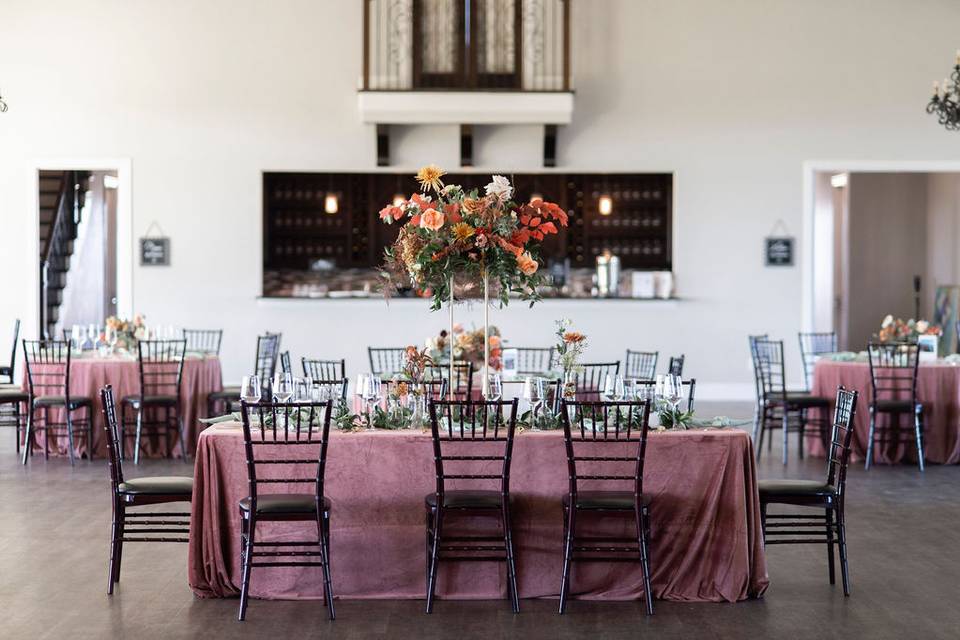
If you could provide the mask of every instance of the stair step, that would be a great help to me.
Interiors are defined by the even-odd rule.
[[[49,193],[42,193],[42,191],[39,195],[39,205],[41,209],[46,208],[53,208],[57,203],[59,192]]]

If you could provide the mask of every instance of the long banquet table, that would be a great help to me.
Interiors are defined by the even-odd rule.
[[[138,360],[134,357],[119,354],[108,357],[75,357],[71,360],[70,375],[70,390],[72,397],[85,396],[93,399],[93,451],[95,457],[106,457],[106,442],[99,391],[106,384],[112,385],[119,413],[121,398],[139,393],[140,384]],[[193,449],[197,439],[199,420],[206,412],[207,394],[222,390],[221,365],[218,356],[187,355],[184,360],[181,387],[181,405],[183,409],[184,438],[188,448]],[[144,437],[145,455],[166,455],[166,444]],[[51,439],[50,450],[52,454],[66,455],[68,450],[68,439],[65,433],[57,437],[56,444]],[[78,457],[90,451],[85,439],[82,435],[75,439],[75,453]],[[44,434],[39,432],[35,437],[38,450],[42,450]],[[178,442],[171,441],[176,456],[183,456]],[[59,422],[63,422],[62,412],[52,412],[52,417]],[[86,419],[85,410],[79,410],[74,413],[75,418]],[[28,389],[27,375],[25,370],[22,385],[24,391]],[[55,394],[52,389],[44,389],[44,393]]]
[[[918,400],[924,405],[924,457],[927,462],[946,464],[960,464],[960,366],[939,362],[921,363],[918,369],[917,384]],[[852,442],[852,459],[864,460],[869,436],[869,406],[871,391],[869,364],[865,362],[839,362],[821,358],[815,365],[812,389],[813,394],[834,398],[838,384],[860,392]],[[911,437],[904,438],[909,441],[893,446],[876,444],[874,452],[874,462],[878,464],[908,462],[916,462],[916,448]],[[811,454],[821,456],[825,454],[823,446],[818,439],[808,439]],[[914,433],[912,416],[905,415],[901,418],[901,428],[910,436]],[[891,417],[883,416],[879,420],[888,421]]]
[[[657,598],[680,601],[737,601],[762,595],[768,585],[751,437],[739,430],[695,430],[682,432],[651,433],[647,447],[644,491],[652,494],[652,580]],[[430,434],[407,431],[332,432],[327,463],[325,494],[331,499],[331,561],[334,595],[346,598],[424,598],[425,544],[424,496],[435,488]],[[189,584],[198,597],[227,597],[240,593],[239,500],[248,494],[242,430],[238,423],[220,423],[202,432],[198,441],[189,549]],[[562,552],[561,497],[567,489],[566,459],[562,433],[526,431],[516,436],[511,471],[512,510],[520,596],[527,598],[559,595]],[[630,600],[642,596],[638,563],[588,563],[574,565],[572,591],[576,598]],[[441,563],[437,594],[440,598],[489,599],[506,597],[503,563]],[[319,568],[261,568],[252,573],[251,594],[257,598],[320,599],[322,581]],[[292,523],[260,523],[257,539],[296,539],[307,531]],[[291,491],[303,491],[304,485],[289,485]],[[618,520],[598,524],[620,526]]]

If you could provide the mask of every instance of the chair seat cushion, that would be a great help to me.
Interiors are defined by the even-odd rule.
[[[883,412],[891,412],[912,413],[916,407],[910,399],[885,399],[875,401],[876,410]]]
[[[177,396],[173,395],[148,395],[143,398],[144,405],[152,405],[171,406],[177,404],[178,400]],[[139,406],[141,399],[139,395],[132,395],[122,398],[121,403],[135,407]]]
[[[633,492],[625,491],[582,491],[577,493],[576,507],[580,509],[615,510],[633,510],[635,506]],[[641,498],[641,504],[648,507],[651,503],[651,496],[644,494]],[[568,506],[570,502],[570,495],[566,493],[563,497],[563,506]]]
[[[38,407],[45,407],[66,406],[66,398],[63,396],[41,396],[34,399],[34,405]],[[79,397],[71,396],[70,403],[72,409],[84,406],[92,406],[92,402],[90,398],[84,397]]]
[[[311,514],[316,512],[316,503],[314,494],[262,494],[257,496],[257,513],[278,515],[283,514]],[[251,505],[251,497],[246,497],[239,502],[240,510],[250,511]],[[328,497],[323,496],[323,509],[328,511],[332,505]]]
[[[119,493],[130,495],[182,495],[188,497],[192,495],[193,487],[193,481],[192,477],[170,476],[162,477],[147,477],[128,479],[119,485]]]
[[[758,490],[762,498],[781,496],[786,497],[825,497],[837,495],[835,487],[818,480],[767,479],[758,481]]]
[[[487,490],[451,490],[444,492],[444,507],[456,509],[493,509],[500,508],[502,504],[502,496],[499,491]],[[426,505],[435,509],[437,505],[437,496],[435,492],[424,497]]]
[[[829,398],[812,395],[807,392],[799,392],[789,391],[787,394],[787,401],[790,405],[804,408],[829,407],[831,401]]]
[[[20,387],[12,385],[0,385],[0,403],[24,402],[29,400],[29,394],[21,390]]]

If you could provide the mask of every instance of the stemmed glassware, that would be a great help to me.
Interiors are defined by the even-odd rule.
[[[242,400],[248,403],[258,403],[261,399],[262,393],[260,381],[257,375],[242,376],[241,389],[240,396]]]
[[[623,401],[625,389],[623,377],[619,375],[606,374],[602,395],[606,401]]]
[[[682,396],[682,380],[680,376],[676,375],[668,375],[666,381],[665,398],[672,406],[674,413],[677,413]]]
[[[364,412],[367,418],[368,430],[374,430],[371,413],[375,402],[380,399],[381,385],[381,381],[379,377],[373,374],[359,374],[357,381],[356,394],[360,399],[362,403]]]
[[[488,382],[488,391],[486,400],[491,401],[497,401],[501,399],[502,395],[502,381],[499,374],[494,373],[489,375]]]
[[[292,374],[289,372],[281,372],[276,374],[274,382],[273,395],[277,402],[281,403],[285,403],[289,401],[293,395],[294,391],[294,383]]]
[[[523,397],[530,404],[531,410],[531,422],[532,430],[540,430],[539,427],[540,422],[539,418],[540,408],[544,399],[544,382],[542,378],[538,377],[527,377],[524,382]]]

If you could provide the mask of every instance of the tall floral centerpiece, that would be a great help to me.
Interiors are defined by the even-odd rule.
[[[487,393],[490,355],[489,323],[490,283],[494,284],[501,307],[508,304],[511,293],[532,304],[540,299],[537,288],[544,283],[544,276],[539,272],[540,242],[548,235],[558,233],[558,228],[568,226],[568,215],[557,205],[535,197],[523,205],[513,199],[513,187],[505,176],[494,175],[481,194],[479,189],[467,190],[456,184],[445,185],[442,179],[446,173],[434,164],[421,168],[416,177],[421,189],[407,200],[385,206],[378,215],[385,224],[402,224],[397,240],[385,250],[383,269],[385,295],[391,295],[398,286],[408,284],[431,298],[433,310],[439,310],[446,301],[450,307],[450,336],[454,334],[453,309],[455,280],[482,283],[484,302],[484,361],[483,392]],[[451,357],[450,380],[454,378]]]

